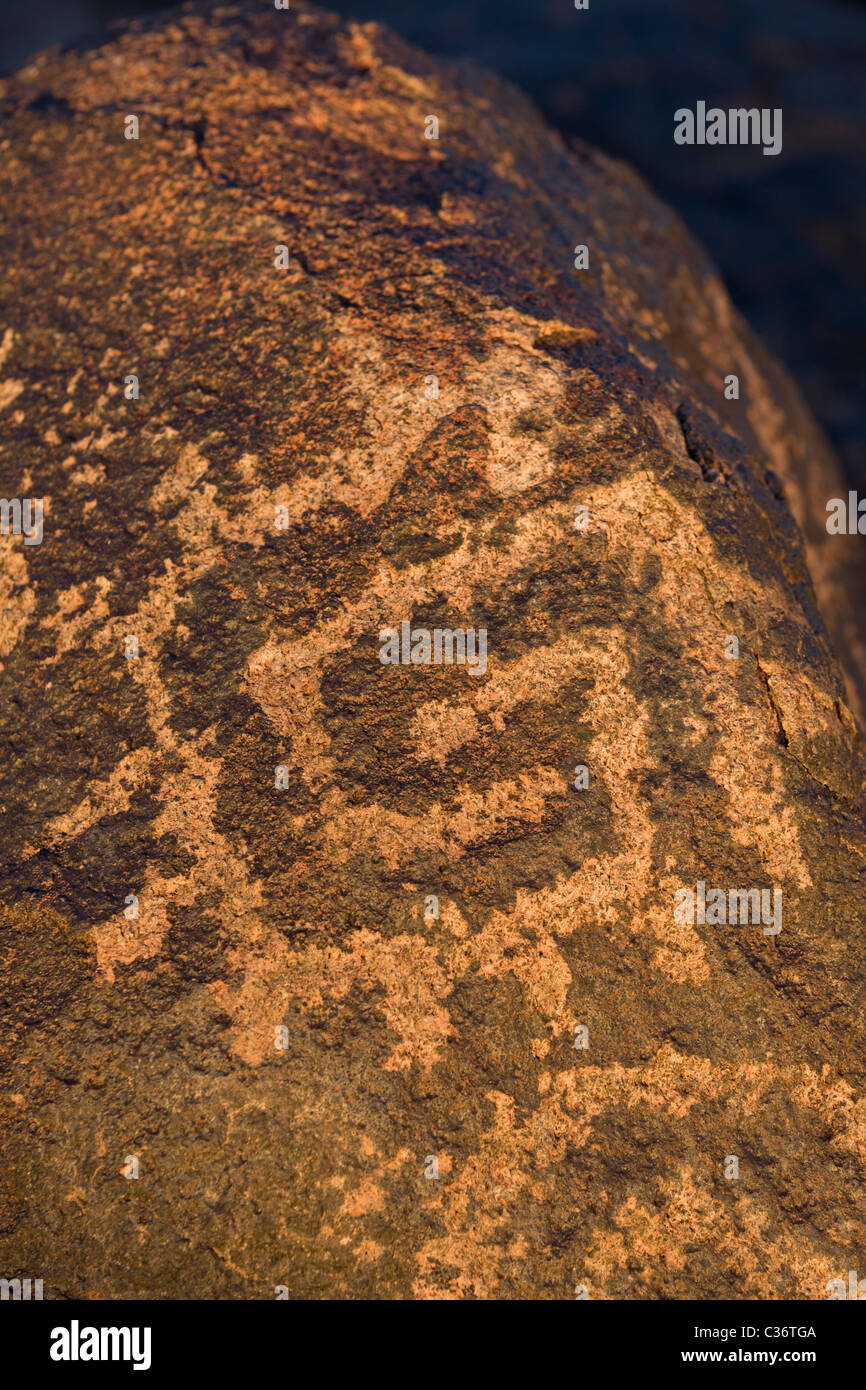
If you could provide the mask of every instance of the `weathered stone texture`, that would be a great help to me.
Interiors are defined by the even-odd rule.
[[[825,621],[857,697],[864,667],[840,591],[845,561],[820,532],[835,465],[791,388],[737,319],[707,258],[630,170],[587,149],[569,154],[517,93],[475,70],[440,66],[375,27],[351,25],[304,6],[205,10],[130,29],[95,51],[49,54],[2,86],[2,495],[48,497],[44,543],[0,542],[3,1051],[0,1268],[45,1279],[46,1296],[271,1298],[277,1284],[299,1297],[569,1298],[580,1282],[597,1298],[813,1298],[864,1257],[864,836],[862,751]],[[675,924],[674,892],[697,882],[784,890],[783,932]],[[379,630],[405,619],[420,627],[487,627],[489,670],[380,665]],[[817,601],[789,503],[808,530]],[[727,373],[740,375],[742,400],[723,400]],[[125,114],[140,115],[140,141],[122,138]],[[590,271],[572,269],[575,244],[590,246]],[[590,766],[590,790],[573,790],[575,764]],[[122,397],[127,372],[141,378],[141,400]],[[291,247],[291,269],[274,269],[275,244]],[[140,895],[140,921],[124,921],[127,894]],[[140,1156],[138,1180],[119,1174],[128,1153]],[[429,113],[442,122],[439,142],[423,139]],[[739,1181],[722,1176],[727,1154],[740,1157]],[[740,659],[725,659],[725,635],[739,636]]]

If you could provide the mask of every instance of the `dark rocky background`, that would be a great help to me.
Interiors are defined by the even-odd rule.
[[[434,54],[469,56],[523,85],[557,127],[630,161],[675,208],[716,258],[736,305],[793,372],[843,460],[852,486],[866,488],[866,5],[809,0],[592,0],[589,11],[576,12],[572,0],[452,0],[430,6],[401,0],[342,0],[332,7],[351,17],[380,20]],[[50,0],[41,6],[11,8],[0,20],[0,71],[11,72],[42,47],[98,34],[119,17],[167,8],[150,0]],[[754,148],[677,148],[672,137],[674,109],[701,99],[719,105],[783,107],[784,147],[778,158],[765,157]]]

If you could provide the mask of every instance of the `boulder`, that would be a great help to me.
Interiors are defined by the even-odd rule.
[[[2,1106],[0,1270],[43,1280],[49,1298],[814,1299],[862,1260],[864,1225],[864,762],[856,717],[865,664],[843,583],[851,539],[826,535],[823,504],[840,483],[837,465],[794,389],[733,310],[711,262],[631,169],[580,145],[568,149],[515,90],[469,66],[435,62],[378,27],[342,21],[302,3],[285,12],[250,3],[135,22],[98,48],[46,53],[3,85],[0,473],[10,533],[0,538]]]

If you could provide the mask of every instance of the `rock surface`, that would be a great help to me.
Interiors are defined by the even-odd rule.
[[[850,486],[866,494],[866,144],[866,6],[859,0],[657,0],[604,0],[578,12],[570,0],[452,0],[436,5],[407,4],[405,0],[342,0],[341,13],[361,21],[380,20],[414,44],[443,57],[468,56],[517,83],[539,104],[554,126],[633,164],[711,253],[738,309],[791,371],[841,458]],[[165,9],[166,0],[40,0],[39,6],[0,12],[0,75],[15,70],[48,44],[97,33],[112,18]],[[727,110],[744,106],[783,110],[784,144],[780,155],[766,159],[754,148],[673,145],[673,111],[700,99]],[[859,577],[859,593],[866,593],[866,566]]]
[[[95,51],[45,55],[3,86],[2,495],[47,498],[43,543],[2,537],[2,1050],[1,1271],[44,1279],[46,1297],[322,1297],[571,1298],[580,1284],[595,1298],[818,1298],[863,1257],[865,1147],[863,750],[788,504],[803,523],[819,601],[857,702],[864,667],[839,589],[846,543],[828,546],[822,512],[839,474],[798,396],[735,315],[707,258],[630,170],[585,148],[569,152],[519,95],[479,71],[436,63],[387,34],[301,7],[285,14],[250,5],[139,24]],[[486,628],[488,670],[379,663],[380,631],[406,619],[418,628]],[[675,893],[696,883],[783,891],[783,930],[676,923]],[[573,269],[575,244],[590,247],[590,269]],[[722,396],[729,372],[743,385],[739,402]],[[123,138],[128,114],[140,116],[140,139]],[[290,247],[289,270],[274,267],[275,245]]]
[[[714,258],[736,305],[795,376],[811,408],[840,452],[851,486],[866,494],[866,83],[866,6],[846,0],[656,0],[605,0],[578,12],[570,0],[528,5],[519,0],[450,0],[446,6],[406,5],[403,0],[344,0],[343,13],[390,24],[407,39],[443,56],[467,54],[519,84],[538,102],[553,125],[632,163],[681,216]],[[673,112],[700,99],[724,109],[743,107],[783,109],[784,139],[780,155],[766,158],[752,148],[673,146]],[[132,0],[110,0],[114,11]]]

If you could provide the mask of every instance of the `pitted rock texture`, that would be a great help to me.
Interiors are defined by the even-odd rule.
[[[793,391],[735,315],[707,258],[630,170],[587,149],[569,153],[516,92],[475,70],[437,64],[382,31],[301,7],[285,14],[251,5],[138,24],[94,51],[45,55],[3,86],[2,495],[47,498],[43,543],[2,536],[2,1123],[0,1273],[44,1278],[46,1297],[275,1297],[466,1298],[683,1298],[814,1298],[863,1259],[865,1146],[863,753],[790,507],[836,467]],[[697,884],[782,889],[783,931],[675,923],[675,892]],[[379,632],[406,619],[418,628],[487,628],[488,668],[381,665]],[[812,540],[813,577],[835,639],[846,630],[831,552]],[[839,645],[855,692],[860,669],[853,643]],[[742,399],[723,399],[727,373],[740,375]],[[127,114],[140,116],[140,140],[123,139]],[[579,243],[590,246],[590,270],[572,268]],[[127,374],[140,377],[140,399],[124,399]]]

